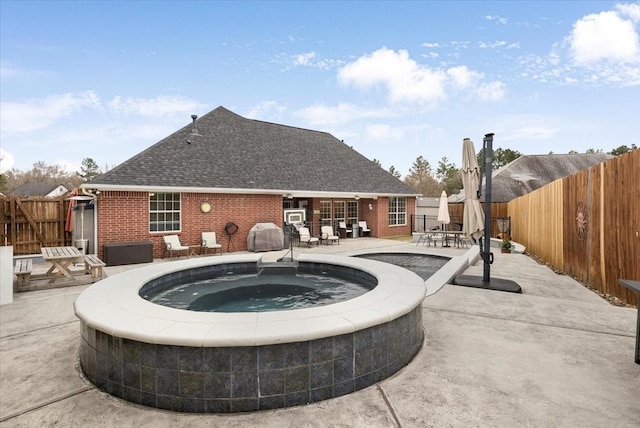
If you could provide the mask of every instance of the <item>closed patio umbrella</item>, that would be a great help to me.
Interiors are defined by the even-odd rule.
[[[443,224],[443,230],[447,229],[445,225],[450,223],[450,216],[449,212],[448,205],[447,195],[445,191],[442,191],[439,203],[439,207],[437,221]]]
[[[479,169],[477,161],[476,152],[473,143],[468,137],[463,140],[463,158],[462,162],[461,173],[465,198],[464,204],[463,221],[463,226],[462,230],[464,235],[477,240],[483,235],[484,227],[484,213],[477,195],[479,180]]]

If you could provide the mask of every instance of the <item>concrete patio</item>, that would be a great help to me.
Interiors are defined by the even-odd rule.
[[[163,427],[189,426],[244,427],[251,426],[296,427],[388,427],[471,426],[640,427],[640,365],[634,363],[636,309],[613,306],[569,277],[559,275],[523,254],[502,254],[496,250],[490,276],[513,279],[522,287],[523,295],[449,285],[430,292],[423,304],[423,321],[426,339],[423,348],[409,365],[395,375],[373,386],[346,396],[299,407],[252,413],[226,415],[177,413],[138,406],[107,395],[85,380],[78,368],[79,323],[73,312],[73,301],[88,285],[27,292],[14,295],[14,303],[0,307],[0,426]],[[294,256],[304,251],[349,255],[370,252],[417,252],[461,256],[467,249],[425,247],[405,242],[372,238],[342,239],[339,245],[326,245],[310,248],[294,248]],[[141,265],[106,267],[105,272],[110,276]],[[468,275],[482,275],[483,265],[479,262],[463,271]],[[286,254],[285,250],[263,254],[266,261],[276,260]],[[172,263],[165,259],[153,263]]]

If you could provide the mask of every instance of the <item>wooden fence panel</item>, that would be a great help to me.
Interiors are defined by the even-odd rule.
[[[65,231],[66,214],[70,203],[64,197],[56,198],[34,197],[2,197],[0,201],[0,216],[2,235],[1,245],[7,246],[11,244],[15,255],[22,255],[39,254],[42,246],[52,246],[71,245],[71,234]]]

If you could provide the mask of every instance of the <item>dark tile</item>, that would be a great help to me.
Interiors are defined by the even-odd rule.
[[[156,399],[156,395],[151,393],[149,393],[141,392],[141,399],[140,404],[151,407],[155,407],[157,406]]]
[[[355,379],[355,389],[358,390],[365,388],[369,386],[370,386],[376,382],[376,374],[377,373],[373,372],[372,373],[368,373]]]
[[[231,398],[231,373],[204,373],[204,398]]]
[[[244,372],[249,371],[255,373],[258,371],[257,366],[257,347],[239,347],[235,348],[232,348],[231,357],[231,372]]]
[[[140,390],[128,387],[124,387],[123,390],[123,398],[128,401],[138,404],[140,404],[141,400],[141,394]]]
[[[106,376],[96,375],[95,382],[94,382],[97,387],[103,390],[107,390],[108,380]]]
[[[203,348],[203,371],[208,372],[231,372],[231,348]]]
[[[107,392],[118,397],[123,398],[124,393],[123,389],[125,388],[120,384],[109,380],[107,383]]]
[[[259,400],[256,398],[248,398],[244,399],[234,399],[230,400],[231,402],[231,412],[251,412],[259,410]]]
[[[368,329],[356,331],[354,334],[354,352],[358,353],[358,352],[371,349],[374,345],[373,336],[373,328],[368,328]]]
[[[156,399],[157,407],[160,408],[175,411],[180,411],[180,401],[177,396],[167,395],[157,395]]]
[[[373,350],[369,349],[370,350],[364,350],[356,353],[355,358],[355,377],[359,377],[371,372],[374,370],[373,359]]]
[[[309,345],[310,347],[309,355],[309,359],[310,363],[315,363],[329,361],[333,359],[333,338],[325,338],[311,341]]]
[[[112,360],[118,361],[122,362],[123,358],[123,345],[122,347],[123,339],[121,338],[109,336],[109,342],[110,356]]]
[[[156,346],[156,367],[164,369],[179,371],[179,347],[173,346],[168,346]]]
[[[142,366],[140,370],[141,377],[140,382],[140,388],[142,391],[155,394],[156,390],[156,369],[154,368]]]
[[[179,375],[180,384],[179,389],[179,394],[181,397],[198,398],[204,398],[204,377],[202,373],[194,372],[180,372]]]
[[[286,406],[293,406],[304,405],[309,403],[309,391],[299,391],[301,392],[296,392],[285,394],[285,400]]]
[[[179,366],[181,371],[199,372],[203,372],[203,348],[199,347],[181,347],[179,350]]]
[[[309,362],[309,342],[302,342],[290,343],[285,345],[285,367],[308,366]]]
[[[179,401],[180,410],[181,412],[200,413],[205,413],[205,399],[187,398],[181,397]]]
[[[124,338],[122,342],[123,354],[123,359],[125,362],[129,362],[140,366],[140,343],[136,341],[125,339]]]
[[[158,369],[156,371],[156,390],[157,394],[162,394],[166,395],[177,396],[179,392],[179,372],[174,370]]]
[[[377,369],[384,368],[388,363],[388,356],[386,347],[377,347],[372,350],[373,369]]]
[[[309,388],[309,369],[306,365],[301,367],[297,367],[284,369],[285,377],[285,393],[288,393],[300,391],[307,391]]]
[[[354,367],[352,358],[342,358],[334,360],[333,364],[334,374],[334,383],[342,382],[351,379],[355,377]]]
[[[109,364],[108,379],[113,382],[115,382],[119,384],[123,384],[123,379],[122,375],[123,365],[121,360],[114,360],[110,358]]]
[[[287,345],[270,345],[261,347],[258,350],[258,369],[261,371],[268,371],[276,369],[281,369],[286,367]]]
[[[96,330],[92,328],[87,326],[86,329],[86,338],[88,343],[91,347],[95,349],[96,347]]]
[[[329,385],[321,388],[311,389],[309,392],[309,402],[313,403],[314,402],[320,401],[332,398],[333,394],[333,385]]]
[[[259,382],[260,396],[266,396],[282,394],[284,393],[284,369],[278,369],[276,370],[264,371],[259,373]]]
[[[123,365],[123,385],[133,388],[140,390],[141,378],[140,366],[136,364],[125,362]]]
[[[311,365],[309,368],[310,377],[309,382],[309,387],[312,389],[318,388],[333,384],[333,361],[329,361],[321,363]]]
[[[96,331],[96,349],[100,352],[101,352],[105,354],[109,354],[109,338],[110,336],[100,331]]]
[[[342,396],[348,394],[349,394],[355,391],[355,383],[353,379],[342,382],[336,383],[335,382],[334,387],[333,396],[336,397]]]
[[[261,396],[259,399],[259,410],[269,410],[274,409],[281,408],[285,406],[285,399],[284,395],[276,395],[272,396]]]
[[[141,365],[149,367],[156,367],[156,345],[152,344],[140,343],[140,359]]]
[[[334,337],[334,350],[333,354],[335,359],[344,357],[353,358],[353,334],[347,334],[343,335]]]
[[[96,352],[96,374],[99,376],[108,377],[109,369],[109,364],[110,360],[108,354],[100,352]]]
[[[205,411],[208,413],[227,413],[231,412],[231,400],[227,399],[206,399],[205,402]]]
[[[232,380],[232,398],[243,398],[258,397],[258,387],[257,378],[255,373],[232,373],[231,382]]]

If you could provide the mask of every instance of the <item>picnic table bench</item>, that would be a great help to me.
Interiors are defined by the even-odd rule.
[[[30,286],[30,279],[32,271],[32,259],[20,259],[22,260],[17,260],[14,268],[14,272],[17,277],[17,283],[18,287]]]
[[[102,268],[107,264],[101,260],[95,255],[84,255],[85,268],[85,272],[91,274],[92,281],[94,282],[102,278]]]

